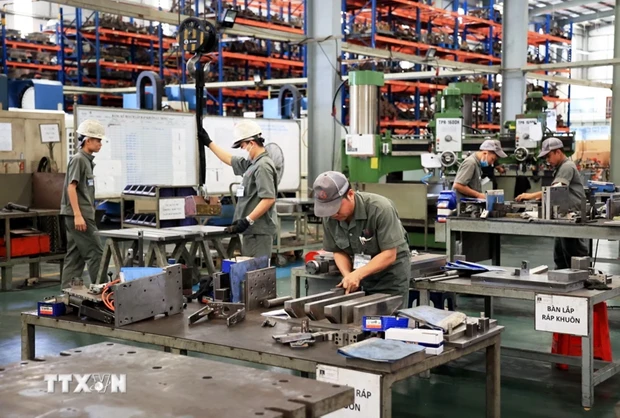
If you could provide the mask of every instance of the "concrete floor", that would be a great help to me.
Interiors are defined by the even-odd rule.
[[[610,379],[595,388],[595,407],[586,412],[580,405],[580,369],[573,367],[568,371],[560,371],[548,364],[504,358],[502,360],[502,418],[580,417],[605,418],[614,417],[613,407],[620,399],[620,375]],[[412,378],[396,385],[393,394],[394,417],[484,417],[485,381],[483,355],[469,357],[435,370],[430,379]],[[0,365],[20,361],[20,312],[35,309],[37,301],[58,291],[58,284],[51,287],[0,293]],[[551,334],[534,331],[533,302],[505,300],[496,301],[496,317],[506,329],[502,336],[503,343],[508,346],[532,349],[550,350]],[[517,266],[523,258],[530,261],[531,265],[552,264],[552,240],[514,237],[502,240],[503,264]],[[102,338],[42,328],[36,332],[37,356],[57,355],[59,351],[104,341]],[[609,309],[612,345],[615,359],[620,355],[620,309]],[[483,310],[482,298],[459,297],[457,309],[473,315]],[[278,269],[278,294],[289,294],[290,285],[288,279],[291,271],[290,267]],[[618,243],[600,242],[598,257],[612,258],[617,256]],[[597,263],[597,267],[609,273],[620,274],[620,266]],[[26,278],[28,269],[15,269],[16,280]],[[58,267],[53,265],[43,268],[43,274],[53,276]],[[620,301],[613,301],[609,304],[620,306]]]

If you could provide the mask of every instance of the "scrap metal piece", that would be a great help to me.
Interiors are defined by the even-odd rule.
[[[260,308],[264,300],[272,299],[277,296],[276,279],[276,267],[268,267],[247,272],[244,285],[244,301],[246,306],[246,310],[250,311],[255,310]]]
[[[474,323],[467,322],[466,325],[465,336],[469,338],[472,338],[478,335],[478,324]]]
[[[305,304],[335,296],[344,294],[345,290],[342,288],[337,288],[329,291],[317,294],[299,298],[287,301],[284,304],[284,309],[288,315],[294,318],[302,318],[306,317],[304,309]]]
[[[530,274],[532,275],[536,275],[546,273],[548,272],[548,266],[546,265],[542,265],[530,269]]]
[[[299,330],[303,333],[307,333],[310,332],[309,321],[308,319],[303,319],[301,322],[301,330]]]
[[[521,260],[521,268],[519,274],[521,276],[529,276],[530,272],[529,266],[529,262],[527,260],[523,260],[522,262]]]
[[[216,302],[217,301],[226,302],[230,302],[230,288],[223,288],[219,289],[215,289],[214,294]]]
[[[353,299],[357,299],[365,296],[365,292],[361,291],[353,293],[331,297],[331,298],[324,299],[314,302],[306,303],[304,307],[304,311],[307,316],[313,320],[320,320],[325,319],[325,308],[326,306],[342,302],[349,301]]]
[[[279,297],[271,299],[263,300],[262,302],[262,306],[268,308],[284,305],[285,302],[293,299],[292,296],[282,296],[284,297]]]
[[[479,318],[478,321],[478,329],[481,334],[487,332],[489,328],[490,324],[490,319],[488,318]]]
[[[562,282],[550,280],[547,274],[540,274],[530,275],[525,277],[515,276],[510,272],[502,271],[490,271],[488,272],[475,274],[471,276],[471,284],[475,283],[482,284],[486,286],[508,287],[534,289],[551,290],[559,292],[570,292],[584,287],[585,280],[581,279],[572,279],[568,282]]]
[[[289,344],[291,348],[306,348],[312,345],[317,341],[313,339],[306,339],[308,340],[303,340],[292,342]]]
[[[269,318],[268,318],[260,325],[263,327],[274,327],[278,324],[275,321]]]
[[[188,317],[189,323],[191,325],[204,318],[211,319],[225,319],[228,326],[232,326],[245,319],[245,305],[242,303],[210,302],[204,308],[200,309]]]
[[[548,273],[548,280],[556,282],[568,282],[577,280],[581,280],[585,281],[589,278],[589,274],[588,270],[559,269],[561,270],[553,270]]]
[[[571,257],[571,269],[576,270],[584,270],[588,271],[590,268],[590,257],[585,256],[587,257]]]
[[[306,340],[314,338],[311,333],[305,333],[299,332],[301,333],[291,333],[287,334],[273,335],[272,338],[277,342],[283,344],[299,341]]]
[[[325,306],[324,311],[325,317],[331,322],[345,324],[353,322],[353,307],[359,305],[383,299],[390,296],[386,294],[374,294],[343,302],[333,304]]]
[[[345,346],[359,342],[364,340],[366,333],[359,329],[353,329],[349,330],[345,330],[339,331],[335,334],[334,338],[334,342],[336,346]]]
[[[403,299],[402,295],[397,295],[375,301],[361,304],[353,307],[353,324],[361,324],[363,316],[386,315],[391,315],[402,306]]]

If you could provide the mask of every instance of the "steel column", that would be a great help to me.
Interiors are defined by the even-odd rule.
[[[610,161],[611,179],[612,182],[620,182],[620,146],[612,139],[620,135],[620,94],[612,94],[612,99],[611,142],[611,157]],[[620,7],[615,7],[614,34],[614,58],[620,59]],[[612,91],[616,92],[620,92],[620,65],[616,64],[613,67]]]
[[[309,118],[308,131],[309,149],[308,162],[308,185],[312,184],[314,180],[319,173],[334,169],[334,159],[325,158],[326,153],[335,154],[339,148],[339,144],[341,139],[340,128],[336,123],[332,114],[332,105],[341,81],[337,68],[341,42],[340,39],[321,42],[309,42],[308,47],[308,59],[306,63],[308,70],[308,112]],[[325,0],[320,2],[311,1],[306,4],[308,11],[307,15],[308,19],[307,23],[308,37],[314,39],[321,39],[341,33],[341,0]]]
[[[503,36],[502,71],[501,107],[502,113],[501,121],[502,129],[506,121],[515,120],[517,114],[522,113],[523,103],[525,98],[526,82],[521,68],[527,64],[528,7],[528,3],[522,1],[504,2],[504,16],[503,21],[504,27]]]

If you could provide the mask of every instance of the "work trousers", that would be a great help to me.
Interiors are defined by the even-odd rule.
[[[273,236],[264,234],[243,234],[241,239],[242,245],[242,256],[255,257],[266,256],[271,259],[273,247]]]
[[[87,265],[90,278],[90,283],[96,283],[98,271],[101,261],[103,251],[100,239],[96,234],[98,229],[94,220],[85,219],[87,226],[87,230],[83,232],[75,230],[74,216],[65,216],[64,218],[67,237],[67,252],[64,263],[64,267],[61,282],[61,289],[70,287],[71,281],[75,278],[82,278],[85,265]],[[90,284],[85,279],[85,285]]]
[[[589,255],[589,247],[587,239],[567,238],[555,238],[554,249],[554,261],[557,269],[562,269],[571,268],[571,257],[584,257]]]

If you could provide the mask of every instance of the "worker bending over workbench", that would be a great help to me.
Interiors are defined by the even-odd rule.
[[[235,141],[232,148],[240,148],[248,153],[247,158],[235,156],[213,142],[206,131],[201,126],[198,134],[201,142],[206,146],[224,163],[232,167],[235,175],[243,176],[242,182],[236,191],[237,201],[232,225],[227,230],[231,233],[242,234],[242,255],[252,257],[266,256],[271,257],[274,236],[276,232],[276,221],[275,203],[277,192],[277,173],[274,163],[264,148],[264,140],[260,126],[256,122],[249,120],[244,120],[235,125],[233,133]]]
[[[500,142],[489,139],[483,142],[478,151],[463,160],[458,170],[453,184],[453,188],[457,194],[457,200],[459,201],[463,198],[471,198],[484,199],[485,195],[481,192],[484,184],[482,178],[482,167],[492,167],[499,158],[505,158],[507,155],[503,152]],[[487,178],[484,178],[486,182],[491,181]]]
[[[403,296],[403,307],[407,307],[411,270],[410,253],[406,238],[406,232],[400,221],[397,211],[390,200],[377,194],[353,191],[346,177],[341,172],[329,171],[318,176],[313,185],[313,194],[315,203],[314,212],[317,217],[323,218],[324,234],[323,249],[334,253],[334,260],[344,279],[337,285],[346,289],[346,294],[355,291],[361,287],[367,294],[384,293]]]
[[[569,194],[569,211],[581,211],[581,202],[585,197],[585,190],[579,173],[575,164],[567,158],[563,151],[564,146],[561,140],[557,138],[548,138],[543,142],[541,151],[538,157],[539,159],[545,157],[546,161],[555,169],[552,186],[568,186]],[[571,257],[581,257],[589,255],[589,249],[588,240],[584,239],[570,238],[560,238],[556,237],[554,247],[554,261],[557,269],[571,268]],[[543,192],[540,191],[532,193],[524,193],[516,197],[516,201],[533,200],[541,200]]]

